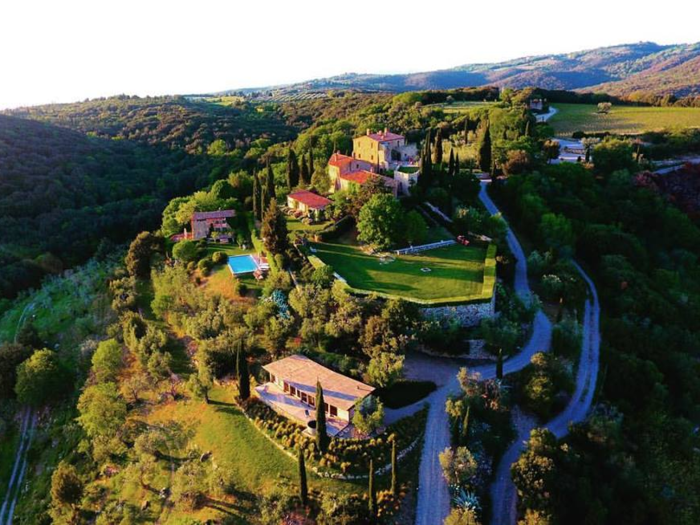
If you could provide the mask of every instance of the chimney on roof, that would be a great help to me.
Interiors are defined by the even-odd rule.
[[[370,130],[368,127],[366,130],[366,134],[369,135],[370,135]]]
[[[388,131],[388,129],[386,126],[384,129],[384,135],[387,135]]]

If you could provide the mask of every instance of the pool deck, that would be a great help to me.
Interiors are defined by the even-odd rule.
[[[298,399],[285,393],[276,385],[272,383],[266,383],[255,388],[256,396],[280,414],[301,424],[307,429],[308,421],[315,421],[316,415],[316,409],[305,404]],[[337,437],[344,437],[346,428],[351,426],[348,422],[331,416],[327,415],[327,431],[330,436]]]
[[[244,254],[229,257],[227,265],[233,275],[243,275],[255,272],[259,270],[264,271],[268,271],[270,267],[266,258],[253,254]],[[246,268],[242,271],[236,271],[230,262],[235,259],[244,259],[245,257],[251,261],[252,267]]]

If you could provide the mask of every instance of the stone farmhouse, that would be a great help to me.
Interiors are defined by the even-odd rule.
[[[204,239],[213,231],[221,232],[230,231],[230,227],[228,223],[227,219],[235,217],[235,210],[219,210],[221,211],[203,212],[194,212],[191,219],[191,239],[195,240]],[[219,237],[219,241],[228,236],[224,235]]]
[[[391,132],[386,128],[382,131],[373,133],[368,129],[365,135],[353,139],[353,154],[356,159],[368,162],[377,169],[388,170],[393,170],[403,163],[414,163],[418,156],[417,146],[414,144],[407,144],[404,136]]]
[[[361,185],[367,182],[372,177],[379,177],[391,189],[394,196],[401,194],[408,194],[411,186],[417,182],[420,171],[417,161],[417,148],[415,144],[407,144],[404,136],[393,133],[386,129],[382,132],[372,133],[367,129],[367,134],[353,139],[353,151],[352,156],[344,155],[338,152],[334,153],[329,160],[328,171],[331,183],[330,193],[348,189],[353,185]],[[393,176],[382,175],[379,171],[388,172]]]
[[[310,191],[301,189],[294,191],[288,195],[287,200],[288,207],[294,210],[299,211],[306,215],[325,211],[323,210],[332,202],[327,198]]]
[[[279,413],[304,425],[312,428],[315,423],[316,397],[316,385],[319,381],[323,389],[328,433],[336,436],[351,423],[355,408],[355,404],[373,393],[375,389],[370,386],[329,369],[302,355],[293,355],[263,366],[269,377],[269,381],[255,388],[257,397]]]

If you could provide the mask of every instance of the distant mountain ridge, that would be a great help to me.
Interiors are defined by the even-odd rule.
[[[469,64],[449,69],[417,73],[384,75],[352,73],[290,85],[240,90],[245,92],[264,91],[291,92],[336,89],[351,89],[398,92],[417,90],[446,89],[492,85],[517,88],[532,87],[554,90],[570,90],[602,92],[623,96],[639,91],[660,95],[672,94],[677,96],[700,95],[700,43],[671,45],[661,45],[650,42],[641,42],[562,54],[525,57],[499,63]]]

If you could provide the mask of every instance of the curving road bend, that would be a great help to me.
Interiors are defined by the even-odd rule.
[[[429,409],[419,473],[418,498],[416,516],[416,525],[441,525],[450,511],[450,495],[439,464],[438,456],[450,443],[449,424],[445,406],[448,396],[458,393],[460,389],[456,376],[460,364],[455,364],[448,382],[428,397]],[[548,350],[551,342],[551,324],[545,315],[539,311],[535,318],[530,338],[520,353],[504,362],[504,373],[511,373],[519,370],[528,364],[533,354],[539,351]],[[507,236],[507,243],[516,260],[514,287],[517,294],[524,298],[530,297],[530,290],[527,278],[527,265],[523,250],[513,232],[508,227]],[[482,181],[479,197],[488,211],[493,215],[501,213],[486,192],[487,182]],[[479,373],[482,379],[490,379],[496,376],[495,364],[470,368],[471,373]]]

